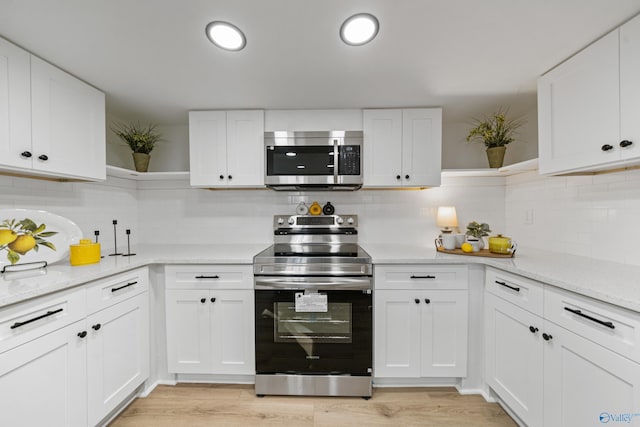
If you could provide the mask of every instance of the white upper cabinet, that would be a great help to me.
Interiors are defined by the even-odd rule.
[[[31,144],[30,57],[29,53],[0,38],[0,162],[4,165],[16,167],[31,167],[31,159],[23,157],[19,153],[30,150]]]
[[[636,18],[592,44],[540,78],[538,82],[539,134],[539,169],[541,174],[552,174],[609,169],[640,162],[640,152],[637,147],[640,142],[640,125],[637,118],[640,113],[640,18]]]
[[[53,177],[99,180],[106,179],[105,112],[105,98],[103,93],[70,75],[4,40],[0,39],[0,168],[12,172]]]
[[[199,187],[264,187],[264,112],[260,110],[238,110],[236,111],[193,111],[189,113],[189,137],[191,186]]]
[[[363,174],[364,173],[364,187],[427,187],[440,185],[442,129],[442,111],[438,108],[427,108],[425,109],[384,109],[363,111],[364,146]]]

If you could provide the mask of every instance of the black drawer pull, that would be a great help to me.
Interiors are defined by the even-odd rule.
[[[100,330],[102,326],[100,323],[98,323],[94,325],[93,324],[92,329],[94,329],[96,331]]]
[[[426,298],[425,298],[424,302],[427,304],[430,304],[431,303],[430,299]]]
[[[28,151],[25,151],[21,153],[22,158],[23,157],[28,158],[32,157],[32,153]]]
[[[13,324],[10,328],[10,329],[14,329],[25,325],[36,321],[53,315],[59,313],[63,311],[63,308],[59,308],[59,309],[51,311],[47,311],[46,313],[23,322],[17,322]]]
[[[542,334],[544,340],[546,341],[550,341],[553,338],[552,335],[545,333]]]
[[[614,147],[612,145],[608,144],[604,144],[601,148],[602,151],[609,151],[613,149]]]
[[[412,275],[411,277],[410,275],[410,279],[436,279],[436,276],[431,275],[421,276]]]
[[[633,142],[628,140],[624,140],[619,143],[620,147],[625,148],[632,145],[633,143]]]
[[[569,307],[564,307],[564,310],[568,311],[579,316],[587,319],[607,327],[613,329],[615,329],[615,325],[611,322],[610,321],[606,321],[606,322],[601,320],[585,314],[580,311],[582,310],[567,308]]]
[[[204,275],[198,275],[200,276],[195,276],[196,279],[219,279],[219,276],[217,275],[210,276]]]
[[[518,287],[514,287],[509,285],[505,282],[497,281],[496,279],[495,283],[507,288],[508,288],[517,292],[520,292],[520,288]]]
[[[138,283],[137,281],[133,281],[135,282],[130,282],[125,285],[119,287],[113,288],[112,287],[111,292],[115,292],[122,289],[132,286]]]
[[[418,304],[420,303],[420,300],[417,298],[415,298],[414,301],[417,305]]]
[[[82,331],[77,334],[77,336],[81,338],[85,338],[87,336],[87,332],[86,331]]]
[[[216,302],[216,298],[214,297],[210,299],[211,303],[215,303]]]
[[[539,329],[533,326],[529,326],[529,329],[531,333],[535,333],[538,332]]]

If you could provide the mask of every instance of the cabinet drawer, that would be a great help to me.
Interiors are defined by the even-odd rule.
[[[486,275],[486,290],[490,293],[506,300],[516,305],[537,315],[542,316],[543,310],[543,284],[536,281],[513,274],[490,268],[487,268]]]
[[[252,265],[169,265],[165,267],[165,273],[166,287],[169,289],[253,289],[253,270]]]
[[[87,308],[89,314],[103,309],[147,290],[149,286],[148,272],[148,268],[141,268],[135,270],[123,273],[104,279],[92,282],[87,289]]]
[[[640,314],[606,303],[547,285],[544,292],[544,318],[608,349],[640,363]]]
[[[468,270],[466,266],[461,265],[377,265],[374,268],[374,285],[376,289],[459,289],[468,289]]]
[[[56,330],[84,318],[86,313],[86,295],[84,289],[72,289],[27,301],[4,308],[0,310],[0,353]]]

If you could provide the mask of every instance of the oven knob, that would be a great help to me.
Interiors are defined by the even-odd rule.
[[[353,225],[354,223],[354,219],[351,217],[350,216],[347,220],[347,222],[349,225]]]
[[[284,218],[280,217],[277,220],[278,225],[283,225],[285,221],[284,222]]]
[[[294,225],[295,223],[295,219],[292,215],[290,218],[289,216],[288,223],[290,225]]]
[[[338,225],[342,225],[344,221],[342,217],[338,217],[336,218],[336,222]]]

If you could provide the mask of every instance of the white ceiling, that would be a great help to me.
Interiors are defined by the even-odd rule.
[[[640,12],[640,0],[72,0],[0,0],[0,35],[106,92],[108,113],[119,118],[146,120],[163,124],[186,124],[188,109],[279,108],[337,108],[443,106],[445,121],[463,120],[483,109],[506,105],[524,111],[535,108],[536,77],[603,34]],[[354,48],[341,43],[338,33],[342,20],[359,11],[377,15],[381,25],[377,39],[366,45]],[[205,39],[204,28],[211,20],[226,20],[242,28],[248,39],[246,48],[239,52],[223,52]]]

